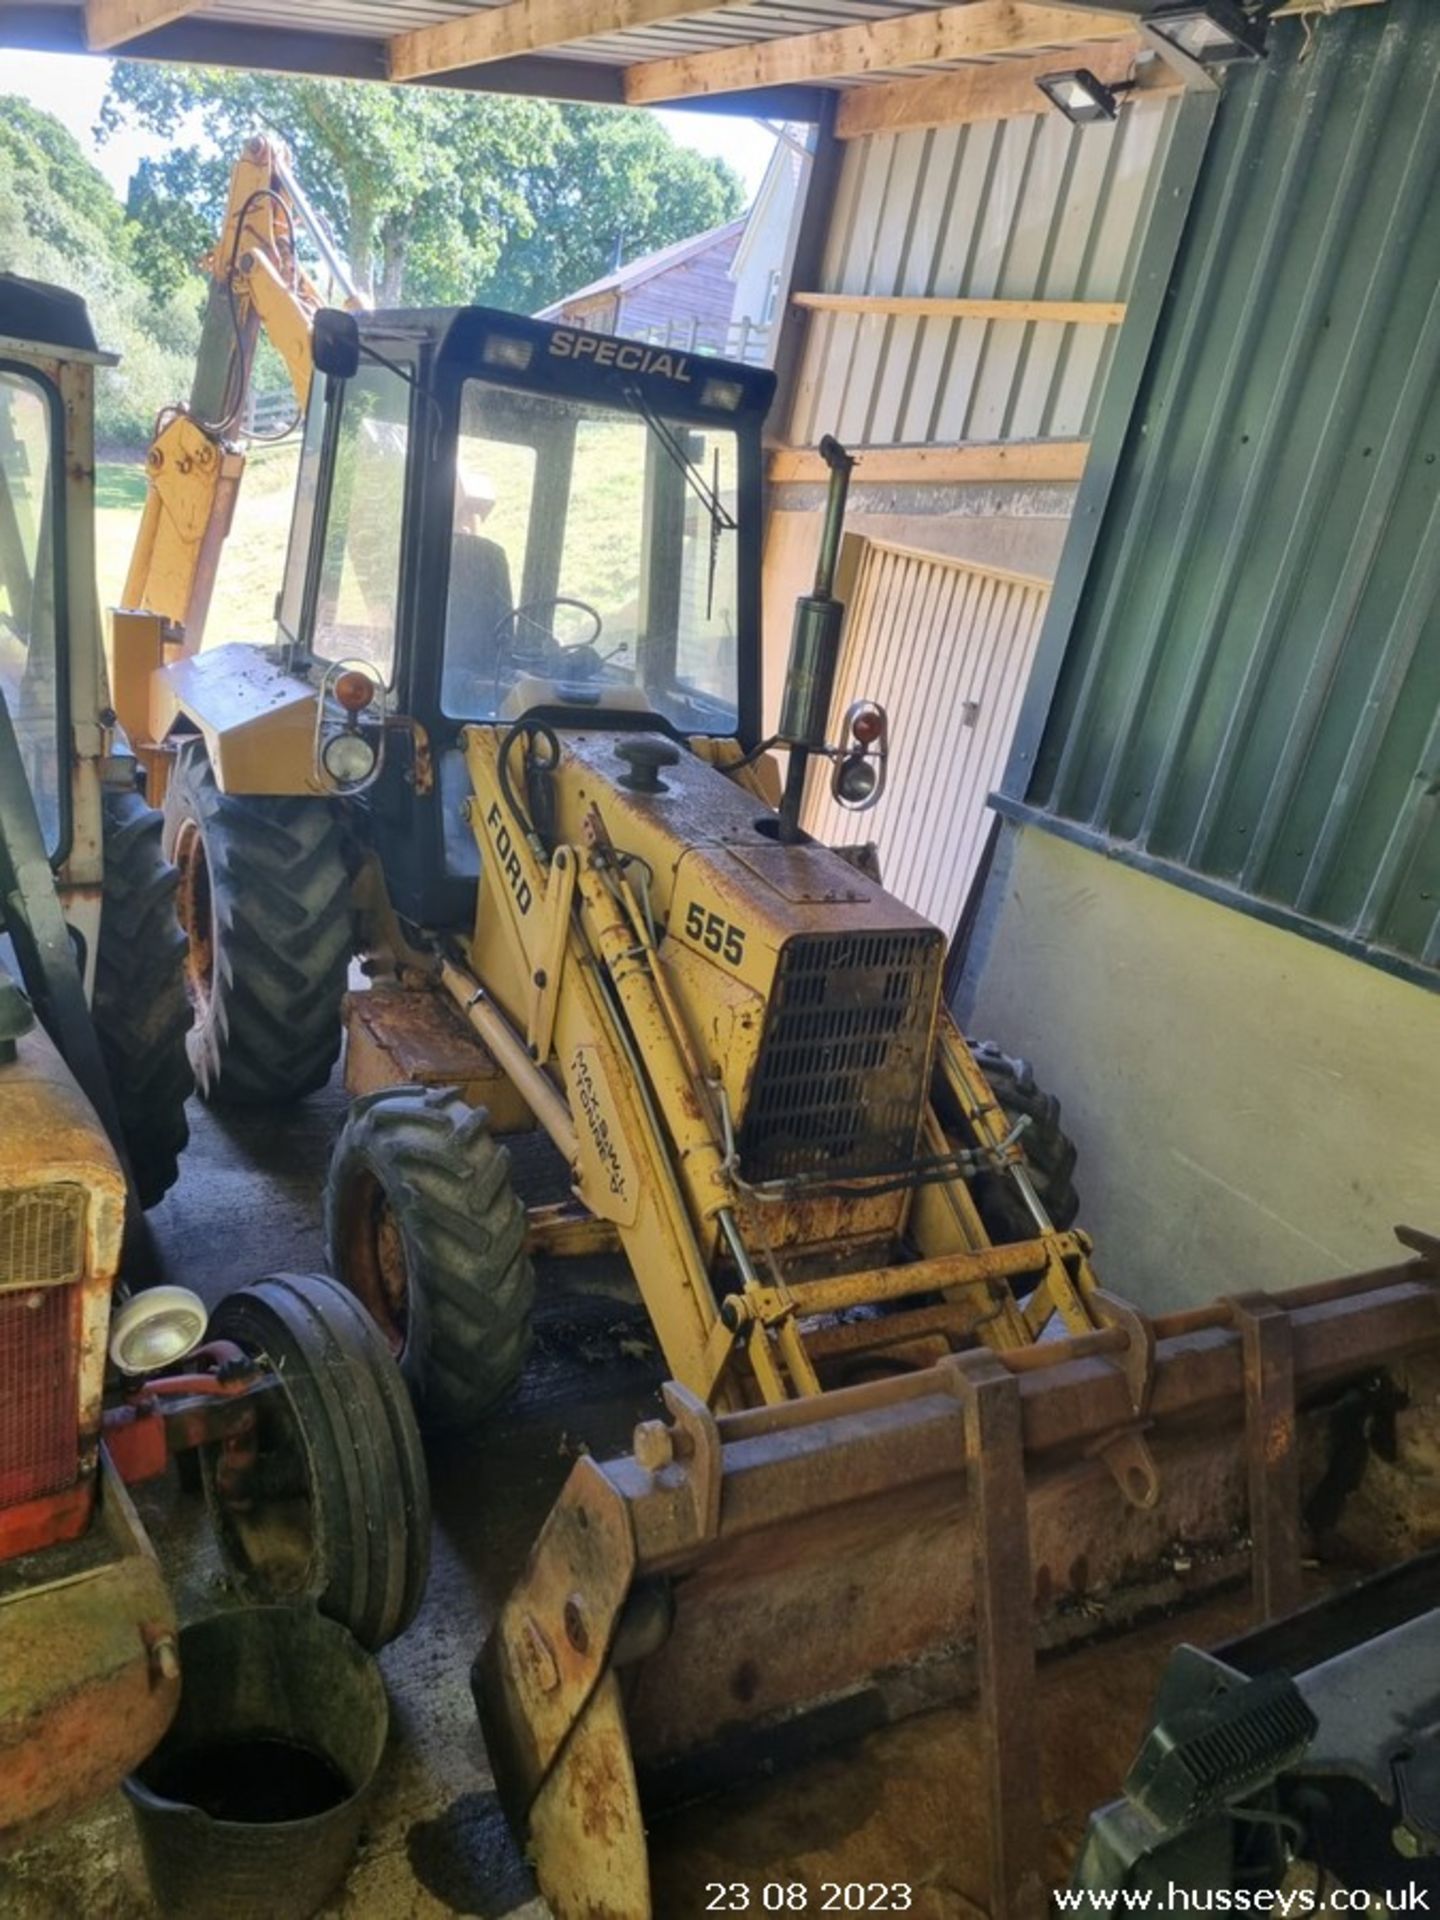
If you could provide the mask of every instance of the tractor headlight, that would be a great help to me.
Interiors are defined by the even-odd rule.
[[[192,1291],[175,1285],[161,1285],[139,1291],[117,1309],[110,1324],[109,1355],[120,1370],[134,1377],[171,1366],[195,1348],[204,1338],[208,1316],[204,1302]]]
[[[376,766],[376,749],[360,732],[345,731],[333,735],[324,745],[321,756],[323,766],[327,774],[339,785],[356,786],[369,779]]]
[[[847,756],[837,770],[834,786],[835,798],[851,809],[863,809],[877,797],[881,771],[876,763],[861,754]]]

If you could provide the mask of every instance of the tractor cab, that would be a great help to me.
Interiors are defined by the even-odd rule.
[[[90,400],[96,368],[114,365],[116,357],[99,350],[83,300],[69,291],[9,274],[0,274],[0,683],[51,865],[59,877],[69,920],[76,928],[91,981],[99,915],[101,781],[99,712],[106,704],[94,584],[90,513]]]
[[[325,683],[315,751],[321,778],[366,806],[397,910],[424,925],[462,924],[472,914],[479,853],[463,812],[469,788],[460,735],[471,723],[509,725],[523,716],[568,728],[601,728],[757,740],[759,723],[761,425],[775,384],[769,372],[478,308],[337,316],[349,341],[317,333],[317,368],[340,367],[312,388],[291,544],[279,607],[279,664]]]

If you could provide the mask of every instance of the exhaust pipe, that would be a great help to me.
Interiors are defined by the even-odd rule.
[[[823,437],[819,450],[831,472],[813,592],[797,599],[778,740],[789,748],[789,762],[779,817],[779,840],[793,845],[802,837],[799,823],[810,754],[826,749],[828,722],[838,664],[844,604],[833,597],[853,458],[832,435]]]

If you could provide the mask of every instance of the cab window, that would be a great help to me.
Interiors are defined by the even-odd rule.
[[[48,851],[54,856],[62,841],[66,763],[62,673],[57,630],[53,447],[54,415],[49,388],[26,372],[0,367],[0,691],[11,716]]]
[[[734,429],[663,420],[643,410],[507,389],[472,378],[464,387],[456,455],[442,697],[445,713],[455,719],[510,718],[538,704],[658,714],[683,733],[733,733],[738,717],[738,450]]]
[[[387,685],[393,683],[400,580],[400,565],[411,388],[392,368],[368,361],[346,387],[335,453],[311,650],[324,660],[357,659],[373,667]]]

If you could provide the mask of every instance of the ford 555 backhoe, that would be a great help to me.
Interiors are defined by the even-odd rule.
[[[980,1682],[992,1905],[1035,1908],[1033,1635],[1053,1645],[1089,1634],[1098,1591],[1110,1626],[1254,1567],[1264,1607],[1293,1595],[1318,1487],[1328,1536],[1362,1508],[1397,1541],[1435,1530],[1434,1488],[1367,1472],[1369,1426],[1336,1418],[1345,1396],[1399,1393],[1440,1342],[1436,1248],[1416,1235],[1409,1264],[1273,1300],[1249,1294],[1154,1322],[1103,1289],[1074,1218],[1073,1155],[1027,1069],[961,1038],[941,999],[945,936],[887,893],[862,853],[818,846],[797,825],[806,772],[823,762],[839,799],[860,811],[879,797],[891,741],[874,702],[829,716],[844,591],[840,533],[849,460],[836,445],[815,590],[800,600],[778,733],[763,736],[760,669],[761,433],[774,382],[767,372],[478,309],[316,314],[299,488],[273,649],[207,646],[143,613],[116,625],[117,702],[165,799],[191,959],[197,1069],[212,1098],[273,1099],[324,1079],[346,1027],[353,1111],[334,1152],[326,1203],[332,1266],[384,1329],[428,1426],[468,1428],[496,1409],[525,1364],[535,1255],[624,1254],[670,1372],[666,1420],[643,1424],[631,1459],[579,1463],[480,1659],[476,1683],[498,1781],[559,1916],[639,1916],[651,1911],[643,1798],[811,1724],[827,1739]],[[569,1170],[569,1203],[526,1209],[498,1136],[541,1128]],[[346,964],[358,951],[374,984],[342,1005]]]

